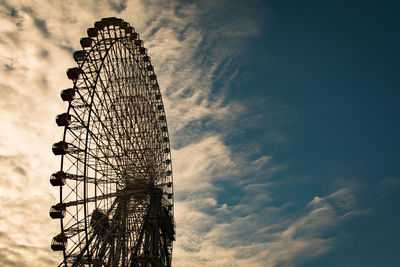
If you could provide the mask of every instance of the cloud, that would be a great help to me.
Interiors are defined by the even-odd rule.
[[[60,258],[59,254],[50,252],[49,245],[51,239],[58,231],[58,224],[48,218],[48,208],[58,201],[54,190],[48,183],[49,174],[58,169],[58,162],[51,153],[50,145],[61,138],[61,131],[54,123],[54,118],[57,114],[65,111],[66,107],[59,98],[59,90],[70,87],[71,83],[66,79],[65,69],[76,64],[72,61],[71,51],[79,49],[79,38],[86,35],[84,31],[100,18],[112,15],[107,14],[109,5],[128,21],[132,22],[147,42],[156,69],[164,92],[170,126],[177,132],[187,127],[190,123],[214,116],[222,121],[233,113],[234,106],[223,105],[223,93],[216,97],[212,95],[213,80],[223,72],[218,67],[223,65],[228,69],[228,63],[222,63],[216,52],[210,53],[208,61],[197,60],[195,54],[209,45],[210,41],[203,38],[206,32],[195,24],[201,14],[196,5],[168,4],[157,1],[145,3],[134,1],[126,2],[90,1],[80,4],[76,2],[59,2],[45,1],[33,5],[28,1],[3,1],[0,5],[2,14],[0,37],[0,65],[4,68],[0,75],[2,130],[0,134],[0,152],[2,159],[3,177],[0,190],[3,203],[1,231],[8,234],[2,236],[1,243],[8,246],[7,256],[0,259],[2,265],[16,265],[27,266],[34,262],[46,263],[36,248],[46,252],[48,259]],[[181,191],[183,196],[196,189],[189,181],[191,177],[198,177],[201,182],[197,184],[205,190],[212,187],[210,176],[224,176],[219,168],[232,168],[232,163],[229,157],[229,149],[223,145],[220,136],[213,133],[203,134],[198,132],[197,136],[200,143],[186,140],[176,153],[177,163],[176,177],[188,177],[177,184],[176,189]],[[216,205],[216,201],[213,195],[209,195],[199,207],[204,209]],[[197,161],[188,161],[190,153],[197,154]],[[21,254],[25,255],[25,261],[19,260]],[[47,264],[52,265],[51,259]]]
[[[203,139],[199,143],[191,144],[173,152],[174,160],[176,163],[174,167],[176,172],[178,173],[175,183],[177,192],[181,195],[191,194],[195,192],[203,192],[206,190],[213,190],[214,185],[211,183],[219,178],[235,175],[236,169],[236,165],[231,159],[229,150],[218,137],[214,136]]]
[[[110,5],[112,9],[116,11],[118,13],[120,13],[127,8],[127,0],[118,0],[120,1],[116,0],[118,1],[110,1]]]
[[[271,206],[265,207],[260,207],[257,213],[252,212],[246,216],[233,217],[222,223],[216,223],[219,216],[225,217],[227,215],[222,212],[213,217],[207,217],[205,213],[191,211],[192,205],[178,204],[185,207],[185,212],[181,211],[181,214],[188,213],[190,220],[181,222],[178,233],[179,237],[175,257],[178,266],[199,266],[203,265],[212,266],[294,266],[328,251],[333,248],[337,241],[335,237],[321,237],[327,229],[340,225],[345,219],[341,216],[349,210],[340,211],[343,207],[340,203],[347,202],[351,193],[347,188],[343,188],[325,197],[316,197],[306,205],[301,213],[295,217],[282,218],[288,206],[275,207]],[[247,209],[246,205],[242,203],[240,209]],[[248,207],[254,203],[247,203]]]
[[[60,261],[61,254],[51,252],[49,247],[52,236],[59,232],[59,224],[48,217],[48,209],[58,201],[57,191],[49,185],[48,176],[59,168],[59,161],[51,153],[51,144],[62,139],[62,131],[54,124],[54,117],[67,109],[59,97],[59,90],[72,86],[65,74],[66,69],[75,65],[70,52],[80,49],[79,39],[86,35],[86,29],[102,17],[119,16],[130,22],[144,39],[161,86],[171,135],[175,198],[175,215],[177,226],[177,239],[174,249],[174,266],[293,266],[295,261],[302,261],[328,251],[334,244],[334,238],[321,238],[321,233],[343,220],[343,215],[352,211],[355,200],[350,189],[343,188],[327,196],[315,198],[294,216],[289,211],[290,203],[275,204],[272,192],[279,184],[269,178],[287,166],[276,162],[273,155],[259,155],[256,142],[243,143],[241,149],[229,147],[224,140],[231,135],[241,133],[234,123],[242,123],[240,127],[247,127],[245,115],[258,115],[247,110],[247,103],[229,101],[226,96],[240,70],[238,62],[246,52],[248,39],[263,33],[258,21],[259,13],[246,4],[233,4],[228,1],[203,1],[187,3],[176,1],[44,1],[33,4],[29,1],[1,1],[0,9],[0,109],[2,128],[0,134],[0,202],[0,266],[53,266]],[[282,140],[282,136],[273,132],[274,140]]]
[[[0,263],[4,266],[27,266],[34,262],[40,262],[45,266],[54,266],[60,260],[59,256],[49,257],[51,251],[48,244],[53,234],[58,231],[59,226],[51,223],[48,215],[49,203],[56,203],[56,194],[52,194],[52,189],[48,181],[48,173],[45,171],[52,167],[47,165],[36,166],[32,164],[33,160],[21,155],[14,156],[0,156],[0,174],[2,177],[0,184],[0,252]]]

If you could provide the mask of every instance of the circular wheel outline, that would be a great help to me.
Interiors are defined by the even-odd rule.
[[[60,186],[60,205],[64,205],[63,215],[60,219],[61,233],[53,239],[66,237],[71,241],[71,228],[67,228],[69,216],[73,222],[74,215],[69,211],[74,205],[76,212],[76,223],[79,227],[82,206],[84,217],[84,235],[85,245],[82,245],[82,240],[79,230],[78,235],[79,243],[73,242],[74,246],[72,252],[79,247],[80,253],[74,262],[82,261],[86,249],[89,267],[91,264],[92,258],[89,239],[101,235],[98,233],[94,234],[96,224],[92,225],[89,216],[93,217],[94,211],[98,209],[97,200],[100,204],[105,194],[107,199],[112,198],[116,199],[131,198],[139,199],[139,195],[145,199],[149,200],[151,195],[142,192],[149,187],[162,189],[161,205],[169,209],[169,213],[173,221],[173,201],[172,170],[168,130],[166,119],[158,83],[149,57],[139,36],[129,24],[120,19],[112,18],[107,18],[95,23],[95,28],[88,28],[88,37],[80,39],[83,50],[74,53],[74,58],[78,64],[78,68],[72,68],[67,71],[67,75],[73,82],[74,87],[69,89],[71,94],[78,94],[78,98],[70,99],[67,112],[71,116],[69,124],[64,127],[63,141],[58,143],[61,150],[61,175],[64,171],[64,186]],[[104,85],[102,69],[107,71],[106,63],[110,52],[119,47],[120,59],[115,53],[109,61],[115,59],[123,64],[128,52],[128,56],[133,60],[129,66],[135,71],[140,70],[142,77],[140,85],[148,95],[133,96],[134,100],[130,99],[130,104],[137,103],[137,110],[133,112],[134,115],[153,114],[148,123],[155,122],[152,128],[146,130],[158,131],[157,141],[158,147],[143,147],[143,151],[158,152],[159,157],[158,162],[161,168],[156,169],[146,165],[148,172],[143,174],[139,183],[129,184],[128,181],[135,180],[132,175],[126,174],[126,178],[120,175],[129,168],[123,170],[119,168],[115,169],[115,165],[107,160],[110,168],[114,168],[115,175],[119,178],[121,183],[117,183],[118,179],[112,182],[115,187],[113,191],[107,194],[102,192],[103,196],[97,196],[98,183],[103,182],[95,177],[90,177],[90,161],[94,159],[95,164],[105,163],[97,156],[102,147],[95,141],[105,141],[96,138],[101,132],[94,132],[91,126],[94,122],[102,123],[101,114],[94,115],[95,103],[95,95],[100,93],[98,87],[100,80],[103,93],[109,91],[109,84]],[[70,257],[71,250],[66,249],[66,238],[63,251],[64,259],[63,264],[72,263]],[[124,154],[113,155],[121,158],[125,157],[125,162],[133,163],[137,169],[140,169],[125,151]],[[71,191],[63,192],[71,179],[75,182],[75,189],[70,187]],[[143,160],[149,162],[149,157],[154,160],[153,155],[140,154]],[[95,182],[94,198],[90,192],[90,182]],[[101,62],[99,68],[91,69],[94,65],[98,59]],[[68,157],[75,157],[75,162],[71,160],[71,165],[67,167],[66,161],[71,159]],[[138,79],[125,75],[124,79],[133,81]],[[123,150],[123,145],[119,144],[112,148]],[[168,248],[170,257],[172,254],[172,241]],[[75,135],[75,139],[68,139],[68,134]],[[85,143],[82,148],[82,137],[85,133]],[[88,206],[94,200],[95,204],[94,209]],[[70,173],[71,167],[75,167],[75,174]],[[67,199],[75,192],[74,200]],[[93,172],[98,173],[100,169],[96,166]],[[80,107],[87,110],[79,114]],[[106,216],[110,215],[114,208],[113,206]],[[119,95],[115,95],[111,100],[116,100]],[[137,140],[138,147],[143,140]],[[102,151],[101,154],[107,158],[107,154]],[[98,116],[97,121],[90,116]],[[83,164],[83,174],[79,165]],[[109,181],[111,176],[104,175]],[[125,95],[121,97],[132,97],[132,95]],[[115,75],[115,69],[112,65],[113,74]],[[93,142],[97,143],[95,147],[92,147]],[[83,194],[77,191],[82,190],[83,182]],[[107,203],[107,209],[112,206]],[[121,50],[126,54],[124,58]],[[109,82],[114,81],[110,77]],[[143,135],[143,139],[149,136]],[[101,128],[106,131],[107,127]],[[112,132],[108,131],[105,136]],[[149,100],[150,94],[153,98]],[[117,139],[114,134],[115,143]],[[152,172],[154,178],[150,177]],[[94,221],[98,224],[101,221]],[[100,49],[104,47],[104,52]],[[142,212],[142,217],[146,215]],[[119,111],[115,110],[116,115]],[[127,68],[124,68],[126,74]],[[124,123],[119,119],[122,125]]]

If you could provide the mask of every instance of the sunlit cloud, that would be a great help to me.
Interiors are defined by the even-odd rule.
[[[334,245],[335,239],[320,237],[324,230],[337,224],[352,210],[355,199],[350,188],[343,188],[327,196],[316,196],[295,216],[288,216],[286,211],[290,204],[274,205],[272,191],[279,185],[269,177],[288,167],[283,163],[275,162],[273,155],[260,155],[251,161],[250,156],[256,150],[252,145],[236,150],[225,143],[223,138],[230,134],[235,120],[243,120],[243,115],[248,113],[247,104],[228,101],[226,95],[238,72],[236,57],[246,52],[245,39],[261,34],[262,30],[251,16],[250,7],[242,6],[243,16],[228,16],[221,22],[218,9],[229,3],[225,1],[205,1],[201,3],[184,4],[173,1],[45,1],[33,3],[29,1],[3,1],[0,5],[0,112],[2,127],[0,134],[0,204],[0,266],[55,266],[62,256],[49,249],[51,237],[59,232],[59,224],[48,217],[48,208],[58,201],[57,194],[49,183],[49,175],[59,168],[59,160],[52,155],[50,145],[62,138],[62,131],[54,122],[55,115],[66,111],[66,106],[59,97],[59,90],[72,86],[65,74],[67,68],[75,65],[71,52],[79,49],[79,39],[86,35],[86,29],[102,17],[117,16],[131,23],[141,35],[150,54],[162,91],[171,135],[175,198],[175,217],[177,225],[177,240],[174,247],[174,266],[293,266],[295,260],[299,262],[326,252]],[[234,203],[220,199],[220,193],[230,194],[223,185],[231,187],[239,192]],[[204,127],[207,120],[218,126],[218,130]],[[284,137],[273,134],[275,139],[283,141]],[[216,82],[224,80],[223,86],[216,86]]]

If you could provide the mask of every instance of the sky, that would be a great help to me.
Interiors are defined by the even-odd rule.
[[[57,266],[62,256],[50,249],[51,238],[59,232],[59,224],[48,216],[49,207],[58,202],[58,195],[49,182],[49,175],[59,168],[59,159],[51,153],[51,144],[62,139],[62,132],[54,122],[55,115],[66,111],[66,106],[59,97],[59,91],[72,85],[65,74],[67,68],[75,66],[71,52],[80,49],[79,39],[86,36],[86,30],[103,17],[119,17],[129,22],[140,34],[151,57],[163,96],[171,141],[174,179],[176,236],[173,254],[173,266],[282,266],[398,266],[400,211],[399,99],[400,69],[399,3],[395,1],[300,1],[278,0],[219,1],[117,0],[81,1],[46,1],[0,0],[0,266]]]

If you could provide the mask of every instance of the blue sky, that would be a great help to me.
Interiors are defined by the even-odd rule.
[[[273,177],[274,182],[287,181],[273,191],[276,203],[292,201],[295,208],[301,207],[316,194],[326,194],[343,185],[354,187],[358,209],[369,211],[365,214],[355,217],[328,231],[326,235],[340,239],[333,249],[321,256],[306,262],[302,266],[395,266],[397,262],[399,213],[399,126],[400,107],[398,103],[399,93],[399,19],[397,13],[399,4],[394,1],[265,1],[256,3],[267,10],[262,20],[264,33],[248,41],[248,48],[239,77],[229,97],[239,100],[244,98],[252,112],[266,118],[259,120],[257,125],[246,129],[232,140],[232,147],[244,142],[257,142],[261,154],[273,153],[275,161],[286,164],[287,168]],[[278,132],[286,140],[280,143],[269,142],[269,132]],[[272,112],[265,106],[272,106]],[[389,180],[394,183],[388,187]]]
[[[5,266],[56,266],[62,256],[49,249],[50,239],[59,232],[59,224],[48,217],[48,208],[58,201],[58,195],[49,184],[47,177],[58,168],[59,162],[51,153],[51,145],[62,137],[62,131],[54,124],[54,117],[67,109],[58,96],[60,90],[71,86],[64,71],[74,65],[71,51],[80,50],[79,39],[86,35],[86,29],[103,17],[116,16],[130,22],[140,34],[151,58],[163,95],[172,148],[177,234],[173,257],[173,266],[263,266],[394,266],[398,264],[400,212],[399,115],[399,21],[398,12],[400,5],[395,1],[219,1],[109,0],[70,2],[7,0],[0,2],[0,114],[2,127],[0,133],[0,229],[0,265]]]

